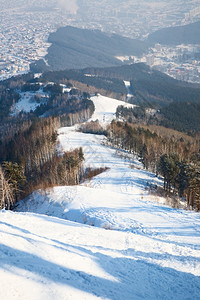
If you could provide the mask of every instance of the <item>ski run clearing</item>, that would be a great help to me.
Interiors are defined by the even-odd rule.
[[[65,186],[55,187],[46,191],[36,191],[26,199],[18,204],[15,212],[0,210],[0,277],[1,281],[0,296],[1,300],[17,299],[22,300],[113,299],[118,300],[157,299],[161,300],[168,299],[188,299],[195,300],[200,299],[200,214],[182,209],[178,210],[164,204],[166,199],[148,194],[148,185],[161,185],[162,181],[153,174],[143,170],[141,165],[137,160],[130,157],[125,152],[113,149],[105,145],[105,137],[80,133],[76,126],[68,128],[59,128],[58,151],[62,152],[82,146],[84,151],[85,159],[84,165],[92,167],[109,167],[107,171],[78,186]],[[105,126],[113,118],[117,106],[123,103],[99,95],[93,98],[96,109],[93,120],[99,119]]]

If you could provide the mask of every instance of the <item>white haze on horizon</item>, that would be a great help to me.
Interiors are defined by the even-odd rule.
[[[76,14],[78,9],[78,5],[76,0],[57,0],[56,2],[58,6],[62,9],[67,11],[67,12],[72,14]]]

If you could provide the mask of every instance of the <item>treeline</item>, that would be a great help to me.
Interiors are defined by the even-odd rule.
[[[89,68],[82,70],[82,73],[109,79],[114,78],[121,80],[127,80],[131,82],[131,89],[134,96],[134,103],[139,104],[143,103],[148,107],[154,107],[159,108],[167,105],[172,102],[194,102],[198,103],[200,100],[200,88],[195,85],[173,79],[173,78],[156,70],[152,69],[148,66],[142,63],[136,63],[138,64],[125,65],[113,67],[101,68]]]
[[[167,128],[171,128],[182,132],[186,132],[187,134],[194,135],[200,131],[200,103],[180,102],[173,102],[165,106],[159,110],[151,109],[153,108],[148,108],[144,105],[137,106],[132,108],[130,107],[118,106],[116,113],[117,118],[119,118],[130,123],[140,124],[147,125],[151,125],[153,124],[163,126]]]
[[[59,126],[59,121],[55,118],[49,118],[43,119],[37,119],[30,121],[27,129],[27,122],[23,127],[23,121],[17,125],[20,126],[17,133],[13,134],[15,135],[9,139],[5,138],[1,140],[0,151],[0,161],[6,161],[17,162],[23,167],[25,174],[27,174],[35,169],[37,169],[54,155],[57,136],[57,130]]]
[[[181,197],[185,196],[187,200],[188,206],[194,208],[192,209],[200,210],[200,158],[199,152],[200,146],[200,137],[187,139],[185,135],[183,139],[178,133],[177,138],[174,134],[172,136],[164,134],[159,135],[154,131],[131,124],[117,121],[113,121],[108,128],[108,140],[112,145],[126,150],[138,156],[146,169],[151,171],[164,177],[164,189],[169,192],[173,192]]]
[[[99,120],[95,120],[97,121],[92,121],[84,123],[79,127],[79,130],[84,133],[94,134],[103,135],[107,135],[107,133],[106,129],[105,129],[100,125]]]
[[[128,107],[126,107],[122,105],[121,105],[117,107],[116,113],[116,117],[119,119],[126,121],[130,123],[141,123],[141,124],[145,122],[147,117],[146,112],[146,110],[144,106]]]
[[[1,208],[12,208],[15,202],[26,196],[34,190],[40,188],[44,188],[56,185],[67,185],[78,184],[83,176],[82,163],[84,158],[82,149],[76,149],[73,151],[65,153],[63,156],[57,154],[56,148],[57,134],[57,130],[59,126],[59,119],[52,117],[44,119],[37,119],[29,122],[29,125],[21,126],[15,135],[10,138],[5,138],[0,141],[0,184]]]
[[[83,148],[79,148],[69,152],[65,152],[61,157],[56,154],[49,160],[44,164],[42,166],[37,178],[37,181],[38,185],[42,185],[44,187],[48,187],[58,185],[75,185],[79,184],[81,180],[84,176],[83,168],[82,167],[82,163],[84,159],[84,155],[82,149]]]
[[[70,93],[63,93],[63,88],[59,83],[39,85],[32,76],[21,76],[17,79],[12,78],[1,83],[2,90],[0,93],[0,136],[2,136],[12,127],[17,127],[16,123],[22,122],[24,125],[24,121],[32,120],[36,117],[44,117],[55,116],[60,118],[61,126],[68,126],[77,123],[83,122],[90,118],[94,111],[94,103],[89,99],[91,95],[72,88]],[[21,111],[15,115],[10,115],[11,108],[20,98],[20,92],[33,92],[32,100],[38,103],[37,108],[33,111],[27,112]],[[46,98],[39,92],[41,91],[47,94]],[[70,83],[67,84],[71,87]],[[24,79],[30,79],[27,81]]]
[[[158,167],[160,173],[164,178],[164,189],[170,193],[173,188],[173,191],[177,193],[180,197],[185,197],[188,207],[200,211],[200,155],[198,154],[194,155],[194,157],[191,157],[190,161],[181,161],[178,156],[178,154],[165,154],[161,156]]]
[[[83,122],[89,119],[93,113],[95,108],[93,102],[89,99],[90,95],[72,87],[70,93],[63,93],[62,91],[63,89],[61,85],[57,83],[53,84],[48,84],[43,87],[43,92],[48,93],[49,97],[36,108],[35,110],[28,114],[28,117],[37,117],[42,116],[44,117],[55,116],[59,118],[60,124],[62,126],[69,126],[73,125],[77,123]],[[30,85],[33,86],[35,90],[35,85]],[[23,112],[21,114],[25,115]]]
[[[156,120],[157,124],[159,124],[166,127],[175,129],[179,131],[183,131],[191,134],[193,133],[200,132],[200,103],[180,102],[176,102],[178,103],[172,103],[167,106],[162,108],[159,113],[159,114],[155,116],[154,120]]]
[[[10,209],[15,203],[15,199],[13,193],[13,189],[10,183],[8,177],[7,179],[1,165],[0,166],[0,210],[4,208]]]
[[[47,117],[50,116],[55,116],[59,118],[61,126],[69,126],[73,125],[77,123],[83,122],[89,119],[93,113],[95,108],[93,102],[89,99],[81,95],[72,95],[60,93],[61,94],[55,94],[50,97],[46,103],[43,103],[34,110],[31,115],[36,116],[43,116]]]
[[[9,89],[4,89],[6,90],[0,90],[0,118],[1,122],[3,121],[9,116],[10,112],[10,107],[16,103],[19,99],[20,98],[18,93],[14,91]]]
[[[200,88],[195,88],[187,86],[181,86],[180,84],[165,82],[167,81],[157,79],[153,81],[151,76],[145,76],[142,80],[137,78],[131,80],[131,88],[134,95],[138,98],[139,102],[149,102],[153,103],[157,107],[162,107],[172,101],[177,102],[200,102]]]
[[[40,79],[40,81],[46,82],[51,81],[58,82],[56,83],[64,82],[65,80],[69,81],[72,80],[80,82],[86,84],[86,85],[95,87],[97,90],[102,89],[115,93],[125,94],[127,93],[126,88],[122,79],[114,78],[111,77],[107,78],[103,76],[87,76],[87,73],[86,73],[81,70],[60,70],[62,71],[46,72],[44,73]]]
[[[40,172],[42,165],[53,157],[55,153],[55,149],[57,134],[57,120],[50,118],[48,119],[38,119],[33,121],[25,122],[25,124],[22,122],[18,124],[18,128],[14,134],[13,130],[8,136],[1,137],[0,144],[0,159],[2,174],[2,178],[4,178],[4,182],[7,182],[7,187],[2,185],[2,192],[3,194],[8,187],[12,194],[14,203],[19,200],[25,195],[25,192],[29,191],[30,186],[36,185],[37,179],[37,174]],[[4,196],[2,202],[4,202],[4,207],[9,209],[11,205],[7,196]]]

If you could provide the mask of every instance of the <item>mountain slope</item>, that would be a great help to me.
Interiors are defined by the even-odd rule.
[[[64,78],[77,81],[89,86],[95,87],[96,90],[101,89],[108,91],[112,91],[119,94],[119,96],[126,93],[125,84],[124,86],[123,80],[131,81],[131,89],[136,103],[145,103],[148,105],[154,105],[161,106],[166,105],[172,102],[193,102],[200,103],[200,87],[197,85],[176,80],[173,78],[156,70],[153,70],[148,66],[143,63],[137,63],[135,64],[101,68],[88,68],[80,70],[69,70],[50,72],[44,73],[41,80],[47,80],[51,81],[54,77],[54,80],[60,81]]]
[[[52,43],[45,58],[47,60],[49,68],[53,70],[73,69],[98,66],[99,67],[118,65],[122,63],[114,56],[127,55],[139,55],[147,51],[148,45],[144,42],[127,38],[114,34],[109,34],[96,30],[81,29],[69,26],[63,28],[59,28],[55,33],[50,34],[48,42]]]
[[[0,272],[1,284],[0,299],[40,300],[67,299],[111,299],[115,300],[128,299],[198,299],[200,291],[200,215],[196,213],[182,210],[177,210],[159,203],[164,203],[166,199],[148,194],[149,185],[159,186],[163,182],[153,174],[143,170],[140,163],[126,152],[114,149],[105,145],[106,137],[77,132],[77,126],[59,129],[59,153],[82,145],[85,156],[85,167],[109,167],[107,171],[78,186],[55,187],[44,192],[36,191],[16,207],[17,212],[0,211]],[[98,116],[102,124],[109,123],[115,111],[114,99],[98,96],[93,98],[96,109],[96,113],[92,119]],[[103,118],[105,112],[109,112],[107,118]],[[102,100],[101,105],[97,102]]]
[[[198,259],[196,250],[190,250],[188,245],[178,246],[179,251],[175,250],[174,243],[162,244],[157,240],[141,235],[92,227],[43,215],[15,213],[0,211],[1,229],[0,236],[2,242],[0,246],[0,271],[1,281],[0,298],[12,300],[59,299],[142,299],[198,299],[199,293],[199,279],[193,270]],[[178,257],[182,258],[182,266],[185,266],[185,272],[178,263]],[[187,253],[194,258],[188,263]]]
[[[166,45],[170,45],[189,44],[200,44],[200,21],[188,25],[172,27],[161,29],[153,33],[148,36],[147,42],[154,43],[158,43]]]

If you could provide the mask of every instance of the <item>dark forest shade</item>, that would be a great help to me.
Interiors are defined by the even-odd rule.
[[[172,27],[161,29],[149,35],[147,42],[149,42],[153,44],[155,43],[159,43],[165,45],[169,45],[190,44],[200,44],[200,21],[188,25]]]
[[[148,51],[148,46],[146,42],[141,41],[124,37],[114,34],[109,34],[96,30],[82,29],[68,26],[63,28],[59,28],[55,33],[50,34],[49,39],[51,45],[45,58],[48,62],[49,68],[50,70],[77,69],[88,67],[102,67],[119,65],[122,63],[114,56],[136,55],[140,55]],[[44,71],[48,68],[41,60],[32,65],[32,70]]]

